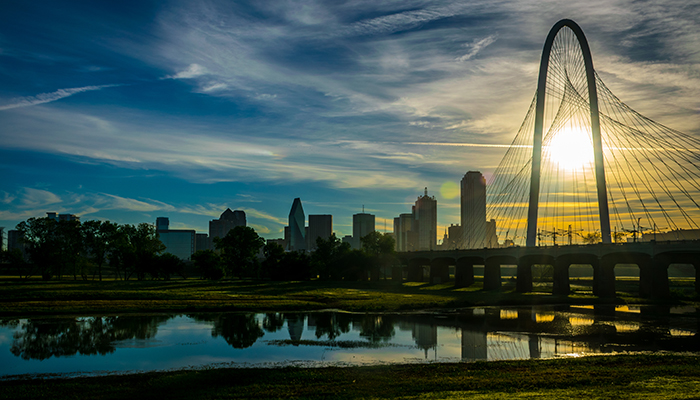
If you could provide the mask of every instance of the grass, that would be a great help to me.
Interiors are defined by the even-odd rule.
[[[223,369],[165,372],[85,378],[3,381],[0,398],[27,399],[50,397],[54,399],[83,398],[99,399],[144,398],[187,399],[192,398],[229,398],[380,399],[394,398],[405,399],[450,399],[454,398],[499,399],[623,398],[630,399],[697,399],[700,395],[700,358],[696,356],[670,355],[622,355],[571,359],[485,362],[446,364],[427,364],[338,368]]]
[[[617,280],[618,295],[617,299],[600,299],[592,295],[589,280],[572,281],[572,293],[567,296],[553,296],[547,284],[538,284],[533,293],[515,293],[513,281],[505,280],[503,289],[498,291],[482,291],[480,281],[468,288],[455,289],[451,283],[433,284],[422,282],[408,282],[400,284],[389,281],[363,282],[282,282],[239,280],[209,281],[191,279],[166,281],[76,281],[72,280],[48,281],[0,278],[0,317],[21,317],[25,316],[161,312],[264,311],[306,311],[324,309],[336,309],[359,312],[385,312],[492,305],[583,304],[615,303],[622,304],[645,304],[651,301],[636,297],[637,283],[630,280]],[[694,294],[692,279],[671,280],[673,298],[662,301],[667,304],[699,304]]]

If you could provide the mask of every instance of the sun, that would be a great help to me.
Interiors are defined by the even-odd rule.
[[[582,129],[574,127],[568,127],[555,132],[553,137],[545,147],[547,156],[552,163],[556,163],[561,168],[568,170],[578,170],[588,167],[594,160],[594,155],[592,142],[589,133]]]

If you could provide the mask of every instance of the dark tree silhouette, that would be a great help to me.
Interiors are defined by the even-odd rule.
[[[253,228],[245,226],[238,226],[230,230],[224,238],[214,238],[216,248],[222,251],[222,257],[224,264],[225,271],[228,276],[237,276],[241,278],[245,275],[252,272],[257,261],[256,256],[261,247],[265,244],[264,239],[259,236]]]

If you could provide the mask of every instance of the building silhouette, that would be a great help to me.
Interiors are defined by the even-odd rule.
[[[401,252],[410,250],[408,247],[408,243],[409,233],[411,230],[412,219],[412,214],[408,213],[404,213],[394,218],[394,236],[395,240],[396,250]]]
[[[74,214],[58,214],[55,212],[47,212],[47,218],[52,219],[57,222],[60,221],[80,221],[80,217]]]
[[[195,230],[173,230],[169,229],[169,218],[165,217],[158,217],[156,220],[156,229],[159,239],[166,247],[165,252],[170,253],[184,260],[190,260],[192,255],[195,251],[196,247],[196,241],[195,243],[196,234]]]
[[[375,231],[375,215],[367,213],[364,213],[364,207],[363,208],[363,213],[353,214],[353,249],[361,249],[361,238],[366,236],[370,233]]]
[[[437,202],[435,198],[428,195],[426,186],[424,196],[419,196],[412,208],[412,220],[411,231],[408,236],[408,244],[409,250],[414,250],[418,251],[425,250],[435,250],[437,247]]]
[[[209,222],[209,249],[213,249],[213,244],[214,238],[222,238],[226,236],[230,230],[237,226],[245,226],[247,225],[245,212],[240,210],[233,211],[228,207],[220,216],[219,220],[215,219]]]
[[[316,240],[319,238],[326,240],[333,234],[332,215],[309,215],[308,221],[307,249],[312,250],[316,250]]]
[[[204,250],[209,250],[211,249],[210,242],[209,238],[207,234],[200,233],[196,233],[195,236],[195,251]]]
[[[292,205],[288,218],[289,234],[289,250],[295,251],[302,250],[306,250],[306,240],[305,215],[300,198],[295,198]]]
[[[479,171],[468,171],[461,181],[461,224],[463,232],[463,239],[460,248],[470,249],[481,248],[485,247],[486,231],[486,184],[485,179]]]

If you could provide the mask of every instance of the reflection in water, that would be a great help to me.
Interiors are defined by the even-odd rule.
[[[511,309],[489,308],[467,309],[453,314],[373,315],[326,312],[308,314],[298,313],[214,313],[183,316],[125,316],[17,320],[0,321],[0,376],[27,372],[62,372],[85,368],[87,358],[80,357],[94,355],[91,362],[101,359],[112,360],[91,368],[105,370],[174,368],[222,363],[304,362],[348,364],[422,362],[429,358],[440,362],[539,358],[625,351],[700,351],[697,332],[700,325],[697,310],[683,314],[673,313],[669,307],[642,308],[640,313],[615,312],[614,306],[576,307],[560,306],[556,308],[527,308]],[[40,365],[21,364],[25,361],[46,360]],[[138,340],[138,346],[125,346],[129,340]],[[73,359],[73,366],[61,362]]]
[[[373,343],[381,341],[388,342],[395,334],[393,322],[393,317],[384,315],[382,316],[366,316],[361,320],[360,331],[360,336]]]
[[[573,326],[571,327],[589,326],[593,325],[594,321],[594,319],[585,317],[569,317],[568,319],[570,324]]]
[[[263,327],[265,331],[270,332],[275,332],[281,329],[284,325],[284,318],[282,314],[276,313],[268,313],[264,315],[263,323]]]
[[[196,321],[200,321],[213,322],[212,337],[221,337],[231,346],[238,349],[244,349],[251,346],[260,338],[265,335],[257,320],[256,314],[249,313],[247,314],[196,314],[189,316]]]
[[[130,339],[146,339],[156,336],[159,324],[171,318],[170,316],[114,316],[112,317],[97,317],[79,318],[37,319],[29,320],[20,324],[20,329],[13,334],[13,342],[10,351],[16,356],[26,359],[34,359],[43,360],[52,357],[72,356],[76,354],[87,355],[99,354],[103,355],[115,352],[115,342]]]
[[[555,316],[556,315],[552,312],[548,313],[536,313],[535,315],[536,319],[534,320],[539,323],[546,322],[550,322],[554,321]]]

